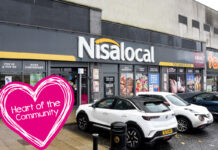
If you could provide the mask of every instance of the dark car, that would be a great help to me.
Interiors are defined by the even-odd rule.
[[[190,93],[182,93],[176,94],[185,100],[186,101],[193,104],[200,105],[207,107],[207,109],[215,116],[213,117],[218,117],[218,93],[214,92],[194,92]]]

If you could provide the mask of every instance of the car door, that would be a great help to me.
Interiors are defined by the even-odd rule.
[[[128,100],[123,99],[119,98],[116,98],[116,101],[111,112],[110,111],[110,115],[109,115],[107,120],[110,125],[115,122],[125,122],[129,119],[131,119],[128,117],[132,117],[128,114],[132,114],[135,111],[137,111],[136,107]]]
[[[92,115],[94,119],[94,122],[101,125],[108,126],[109,126],[108,121],[107,122],[108,117],[113,105],[114,105],[115,99],[116,98],[106,98],[102,100],[95,104],[94,108],[93,109]]]

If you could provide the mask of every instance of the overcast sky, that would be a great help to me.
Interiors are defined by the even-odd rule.
[[[218,0],[195,0],[205,5],[214,9],[218,11]]]

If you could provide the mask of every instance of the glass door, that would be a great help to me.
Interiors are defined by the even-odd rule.
[[[57,75],[62,77],[66,80],[68,81],[68,82],[71,86],[74,92],[74,105],[79,105],[79,91],[80,87],[79,82],[80,84],[79,79],[78,68],[51,68],[51,74],[53,75]],[[87,104],[88,102],[88,88],[87,83],[88,85],[87,74],[87,68],[84,68],[84,74],[82,74],[81,89],[81,104]]]

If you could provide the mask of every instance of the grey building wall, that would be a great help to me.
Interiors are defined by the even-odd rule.
[[[102,20],[114,22],[118,23],[132,26],[144,29],[147,29],[160,32],[178,36],[199,41],[206,42],[206,46],[209,47],[218,48],[218,34],[214,34],[214,28],[218,28],[218,21],[217,17],[218,15],[217,11],[211,9],[199,3],[194,0],[157,0],[137,0],[137,3],[130,0],[122,1],[124,0],[115,0],[105,1],[93,0],[89,1],[85,0],[64,0],[66,1],[75,3],[87,6],[94,7],[98,8],[102,10]],[[187,24],[179,23],[178,15],[181,15],[187,17]],[[192,20],[195,20],[199,22],[199,28],[193,27]],[[204,30],[204,24],[208,24],[211,29],[209,32]]]
[[[101,11],[96,9],[90,9],[90,33],[93,34],[101,35]]]

